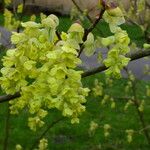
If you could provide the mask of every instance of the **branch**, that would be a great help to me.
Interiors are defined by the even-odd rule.
[[[56,34],[58,38],[58,40],[61,40],[61,36],[59,32],[57,31],[56,30]]]
[[[148,56],[150,56],[150,49],[147,50],[135,52],[131,54],[128,54],[127,57],[131,58],[131,61],[135,60]],[[93,75],[97,73],[99,73],[106,70],[108,68],[104,65],[99,66],[101,67],[95,68],[93,69],[83,73],[82,76],[82,78],[89,77],[87,76]],[[16,93],[13,95],[6,95],[0,96],[0,103],[1,103],[12,100],[13,99],[17,98],[21,96],[19,92],[17,93]]]
[[[143,130],[148,129],[150,128],[150,125],[146,126],[148,127],[142,128],[139,132],[145,131]]]
[[[146,1],[146,5],[149,9],[150,8],[150,4]]]
[[[127,53],[127,57],[131,58],[130,62],[131,61],[135,60],[148,56],[150,56],[150,49],[145,49],[147,50],[140,50],[136,52],[128,54]]]
[[[21,96],[19,92],[18,92],[13,95],[6,95],[0,96],[0,103],[6,102],[12,100]]]
[[[104,71],[108,68],[104,65],[98,67],[83,73],[82,76],[82,78],[93,75],[100,72]]]
[[[74,4],[81,14],[83,14],[83,11],[80,7],[75,0],[71,0],[73,4]],[[87,14],[86,16],[88,20],[89,20],[92,25],[93,23],[93,21],[91,17]],[[102,4],[104,9],[105,8],[107,7],[105,5],[107,4],[103,2]],[[102,31],[98,28],[95,27],[99,32],[103,35]]]
[[[93,22],[91,18],[88,14],[86,16],[91,23],[91,26],[87,29],[85,31],[83,38],[83,42],[85,42],[89,33],[95,28],[96,28],[96,26],[100,20],[101,20],[104,13],[106,9],[106,3],[102,2],[103,7],[102,7],[98,16],[96,20]],[[83,13],[83,11],[80,7],[75,0],[71,0],[72,2],[77,8],[80,12],[81,13]],[[79,58],[84,48],[83,43],[80,45],[80,50],[78,54],[78,56]]]
[[[101,10],[97,19],[92,23],[90,27],[86,30],[85,31],[83,38],[83,42],[85,42],[89,33],[95,28],[98,23],[102,18],[103,15],[105,11],[105,8],[101,9]],[[84,48],[83,43],[80,45],[80,50],[78,56],[79,58]]]
[[[88,30],[88,32],[90,32],[95,28],[98,23],[102,18],[105,11],[105,7],[103,7],[100,12],[99,15],[95,21]]]
[[[142,51],[143,50],[136,52],[132,53],[127,55],[127,57],[131,58],[130,62],[131,61],[135,60],[148,56],[150,56],[150,49],[146,50]],[[99,73],[106,70],[108,68],[104,65],[99,66],[101,67],[95,68],[93,69],[83,73],[82,76],[82,78],[89,76],[94,74]]]

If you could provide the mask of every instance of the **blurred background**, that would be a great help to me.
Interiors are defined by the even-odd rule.
[[[38,138],[42,136],[48,139],[49,143],[48,149],[57,150],[149,150],[150,146],[147,139],[143,132],[146,128],[146,133],[150,135],[150,81],[150,58],[146,57],[130,62],[126,69],[131,73],[124,71],[122,73],[124,78],[118,79],[106,76],[104,73],[99,73],[83,79],[83,86],[88,87],[91,91],[87,99],[87,103],[83,104],[86,106],[86,111],[80,118],[80,124],[71,124],[69,119],[64,118],[64,121],[55,121],[63,115],[58,110],[54,109],[48,110],[49,113],[45,120],[45,126],[41,128],[36,132],[32,132],[29,130],[27,120],[29,115],[27,109],[20,112],[19,115],[10,115],[8,102],[0,104],[0,150],[15,150],[16,144],[21,144],[24,149],[29,150],[32,145],[37,142]],[[96,18],[100,10],[99,0],[11,0],[0,0],[0,61],[0,68],[2,68],[2,59],[8,49],[14,47],[10,41],[12,31],[18,31],[22,32],[23,29],[19,23],[31,20],[39,23],[41,19],[41,12],[47,15],[52,13],[57,15],[59,19],[58,33],[67,32],[72,23],[77,22],[81,23],[83,27],[87,29]],[[116,0],[126,17],[126,23],[120,26],[122,29],[126,30],[131,40],[130,46],[131,52],[143,51],[143,43],[150,43],[150,0]],[[94,56],[88,57],[83,53],[80,56],[83,63],[80,67],[86,71],[102,65],[102,61],[98,61],[98,54],[102,54],[102,59],[107,57],[108,48],[104,47],[97,48]],[[101,20],[93,31],[94,36],[107,37],[112,34],[107,23]],[[20,14],[20,4],[24,4],[23,9]],[[138,106],[133,104],[132,100],[138,102]],[[2,90],[0,90],[0,95],[4,94]],[[141,119],[141,115],[144,122],[144,127]],[[110,127],[108,132],[105,127]],[[106,131],[108,137],[104,135]],[[10,26],[7,26],[8,20]],[[132,141],[129,144],[128,139]],[[19,6],[19,11],[17,10]]]

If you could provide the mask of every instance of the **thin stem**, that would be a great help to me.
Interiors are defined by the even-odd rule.
[[[150,127],[150,125],[146,127],[139,130],[141,131],[138,132],[141,132],[146,129],[149,129]]]
[[[93,22],[89,28],[90,29],[85,30],[85,32],[83,38],[83,42],[85,42],[89,33],[93,30],[102,18],[103,15],[105,11],[104,7],[100,12],[98,18]],[[81,47],[79,52],[78,56],[79,58],[84,48],[83,44],[81,44],[80,47]]]
[[[31,150],[33,150],[37,145],[41,138],[42,139],[52,127],[64,119],[64,117],[62,117],[58,119],[51,123],[42,133],[33,143],[30,149]]]
[[[81,13],[83,13],[83,11],[79,6],[75,0],[71,0],[76,7],[80,12]],[[92,24],[93,22],[90,16],[87,14],[87,16],[86,16],[89,20]]]
[[[132,101],[135,107],[140,121],[143,129],[143,131],[149,145],[150,145],[150,139],[149,130],[148,129],[145,121],[143,112],[139,110],[140,105],[138,100],[137,97],[136,88],[137,82],[135,79],[134,81],[130,80],[132,84],[131,91],[132,89],[133,97]],[[127,71],[127,73],[129,77],[129,72],[127,68],[125,68],[126,73]]]
[[[136,92],[136,88],[133,82],[132,83],[132,88],[134,99],[133,101],[136,108],[137,113],[139,117],[141,124],[143,128],[143,131],[149,145],[150,145],[150,137],[148,128],[146,128],[147,126],[145,121],[143,111],[142,113],[139,109],[139,105],[140,107],[138,100],[137,99]]]
[[[4,139],[3,150],[7,150],[8,149],[8,145],[9,133],[9,124],[10,116],[9,103],[7,103],[7,110],[6,115],[5,128],[5,135]]]
[[[23,8],[20,18],[17,14],[16,12],[16,15],[17,17],[21,22],[25,11],[26,1],[27,0],[23,0],[22,4],[23,6]],[[20,30],[20,26],[18,26],[17,31],[19,34]]]
[[[134,8],[134,12],[136,15],[137,9],[137,0],[134,0],[133,6]]]
[[[75,0],[71,0],[73,4],[74,4],[81,14],[83,14],[83,11],[80,7]],[[88,20],[89,20],[92,25],[93,23],[93,21],[91,17],[87,14],[86,16]],[[103,35],[103,34],[101,30],[95,27],[99,32]],[[102,4],[105,5],[105,3]],[[105,7],[104,6],[104,8],[105,8]]]
[[[146,40],[146,42],[148,42],[149,44],[150,40],[150,34],[149,27],[150,29],[150,24],[148,24],[144,32],[144,36]]]

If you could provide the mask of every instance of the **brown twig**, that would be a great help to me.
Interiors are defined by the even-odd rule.
[[[73,4],[74,4],[81,14],[83,14],[83,11],[80,7],[75,0],[71,0]],[[91,17],[87,14],[86,16],[88,20],[89,20],[92,25],[93,23],[93,21]],[[95,27],[99,32],[103,35],[103,34],[101,30]],[[103,5],[105,5],[104,1],[102,4]],[[104,7],[105,9],[105,6]]]
[[[83,38],[83,42],[85,42],[89,33],[95,28],[98,23],[102,18],[103,15],[105,11],[104,7],[100,12],[98,18],[92,23],[90,27],[86,30],[85,31]],[[78,56],[79,58],[84,48],[83,44],[81,44],[79,54],[78,52]]]
[[[0,96],[0,103],[6,102],[14,99],[20,97],[20,93],[18,92],[13,95],[6,95]]]

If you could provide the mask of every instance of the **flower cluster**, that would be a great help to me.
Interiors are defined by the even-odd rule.
[[[78,57],[79,44],[82,43],[82,39],[84,32],[82,26],[76,23],[71,26],[67,33],[62,32],[61,36],[61,40],[58,40],[56,33],[56,27],[58,26],[59,22],[58,18],[54,15],[50,15],[42,20],[41,23],[36,23],[31,21],[23,23],[24,30],[22,33],[18,33],[14,32],[11,38],[12,43],[16,47],[8,50],[6,55],[3,59],[3,66],[4,66],[1,70],[2,76],[0,79],[1,86],[4,91],[8,94],[13,94],[20,91],[21,96],[15,100],[9,102],[11,103],[10,109],[12,114],[17,114],[22,109],[27,107],[31,115],[28,124],[32,130],[36,130],[36,126],[41,127],[44,123],[42,119],[48,114],[47,110],[49,109],[56,108],[62,112],[63,116],[70,117],[72,123],[79,122],[78,116],[85,110],[85,106],[81,104],[87,102],[85,98],[88,94],[89,89],[82,87],[81,79],[81,75],[82,71],[77,71],[76,68],[81,61]]]
[[[114,35],[104,38],[102,38],[101,43],[102,41],[102,45],[111,47],[110,48],[107,58],[104,60],[104,64],[109,68],[106,70],[106,74],[111,74],[115,76],[116,77],[120,77],[120,70],[127,65],[130,59],[125,56],[130,50],[129,46],[130,40],[126,31],[123,30],[118,26],[125,22],[123,15],[120,9],[117,7],[118,8],[113,8],[106,10],[103,17],[105,21],[109,24],[110,29],[113,34]]]

